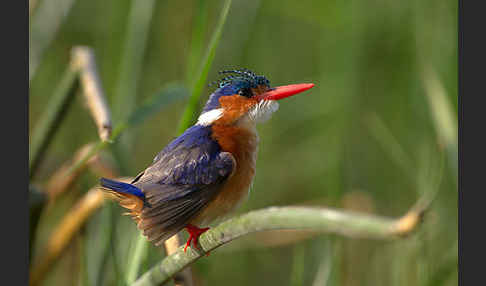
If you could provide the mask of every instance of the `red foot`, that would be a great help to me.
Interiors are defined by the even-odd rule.
[[[199,248],[197,245],[199,236],[208,230],[209,230],[209,227],[205,228],[199,228],[193,225],[189,224],[185,227],[186,230],[189,234],[189,238],[184,249],[184,252],[186,252],[187,247],[190,246],[192,240],[194,246],[199,249]]]

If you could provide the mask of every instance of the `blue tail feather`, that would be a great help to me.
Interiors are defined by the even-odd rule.
[[[131,184],[116,181],[104,178],[101,178],[100,181],[102,186],[106,188],[111,189],[117,192],[134,195],[140,198],[144,201],[145,201],[145,196],[143,192],[138,188]]]

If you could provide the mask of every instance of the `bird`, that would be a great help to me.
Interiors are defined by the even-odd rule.
[[[197,249],[199,236],[210,229],[209,224],[226,216],[238,208],[248,196],[255,173],[259,139],[255,124],[267,121],[279,106],[278,101],[314,87],[314,83],[306,83],[272,87],[269,80],[264,75],[258,75],[246,68],[219,71],[223,78],[211,83],[217,85],[217,89],[210,95],[195,124],[187,129],[179,136],[174,139],[155,156],[152,163],[129,183],[121,182],[106,178],[99,179],[102,189],[112,195],[134,220],[138,228],[149,241],[158,246],[172,236],[184,229],[188,232],[189,237],[184,248],[184,253],[193,244]]]

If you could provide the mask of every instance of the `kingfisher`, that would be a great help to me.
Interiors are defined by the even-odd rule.
[[[209,229],[209,223],[226,216],[238,207],[248,196],[255,172],[259,139],[256,128],[257,123],[267,121],[278,108],[280,100],[307,90],[313,87],[313,83],[294,84],[272,88],[268,79],[247,69],[235,69],[218,72],[224,77],[215,82],[217,89],[211,94],[195,124],[187,129],[157,154],[150,165],[143,171],[139,173],[130,184],[105,178],[100,179],[102,188],[112,195],[134,220],[145,237],[157,246],[185,228],[189,235],[184,251],[192,244],[198,249],[198,237]]]

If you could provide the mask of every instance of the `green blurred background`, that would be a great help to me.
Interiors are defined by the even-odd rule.
[[[438,193],[419,230],[404,240],[390,241],[344,238],[340,236],[299,232],[259,233],[225,245],[193,264],[193,271],[198,285],[457,285],[457,2],[448,0],[408,1],[379,0],[263,1],[233,0],[206,83],[218,79],[218,70],[245,67],[265,76],[275,85],[313,81],[317,85],[306,93],[284,100],[270,121],[258,127],[261,140],[254,184],[248,200],[237,213],[270,206],[313,205],[348,209],[392,217],[402,216],[429,188],[438,188]],[[29,130],[31,135],[67,66],[72,45],[87,45],[94,49],[101,79],[115,123],[170,81],[190,82],[196,73],[221,12],[223,1],[36,0],[31,0]],[[128,255],[138,236],[135,225],[116,203],[108,202],[89,219],[47,276],[44,285],[120,285]],[[119,141],[104,152],[111,155],[122,176],[134,176],[148,165],[156,154],[175,136],[187,99],[171,105],[136,128],[125,131]],[[98,140],[96,128],[84,106],[83,97],[77,96],[45,156],[33,181],[41,187],[56,169],[84,144]],[[40,252],[50,233],[66,212],[99,178],[88,171],[40,220],[33,256]],[[140,272],[145,271],[164,256],[164,249],[151,247]],[[205,103],[212,89],[205,86],[200,102]]]

